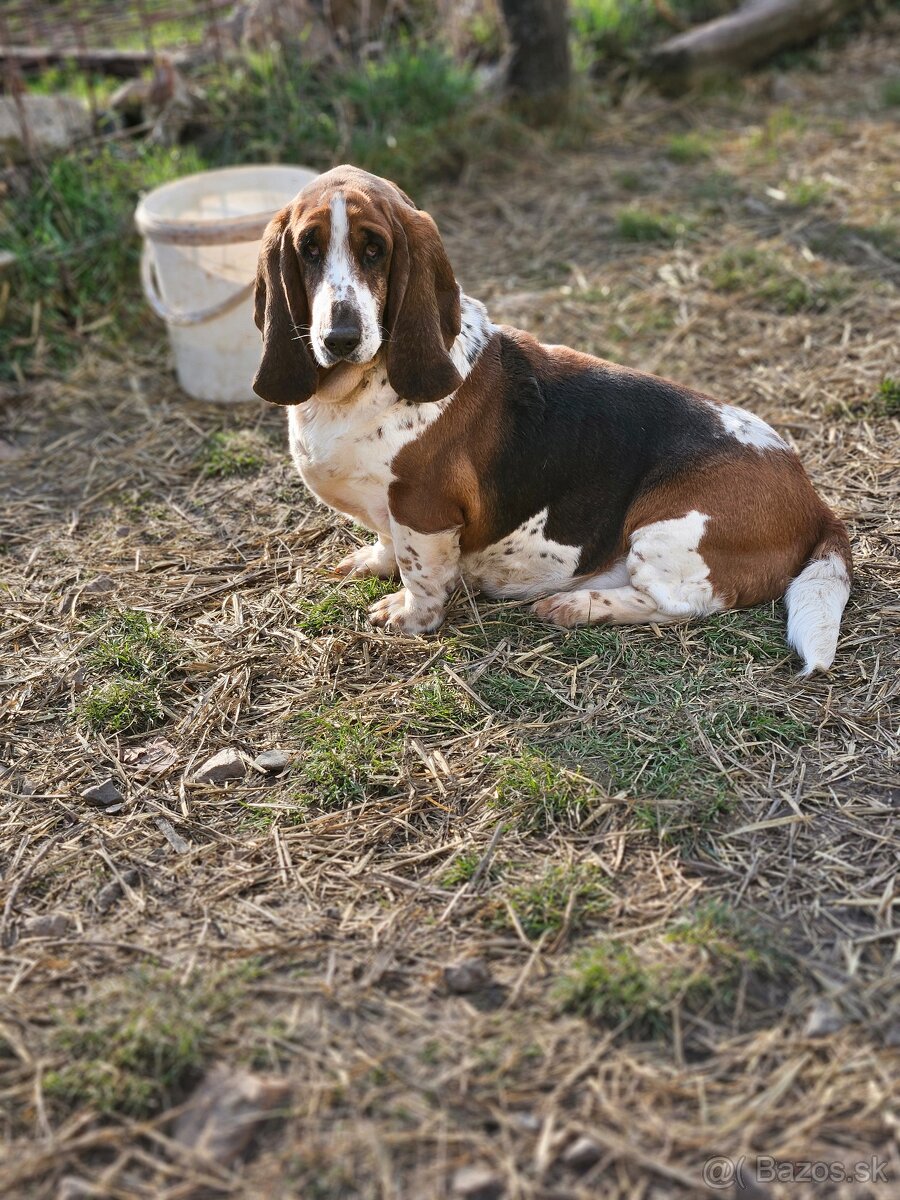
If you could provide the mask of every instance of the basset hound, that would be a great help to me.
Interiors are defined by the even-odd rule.
[[[264,346],[253,389],[265,400],[289,407],[290,447],[301,476],[317,498],[376,533],[377,539],[336,564],[341,576],[399,576],[403,586],[370,608],[374,625],[418,635],[440,627],[449,598],[461,580],[490,596],[533,600],[536,616],[555,625],[669,623],[785,597],[788,640],[804,661],[804,675],[831,667],[850,586],[851,554],[846,530],[814,490],[797,456],[773,428],[751,413],[667,381],[557,345],[543,345],[525,332],[491,323],[482,304],[461,292],[434,221],[391,182],[345,165],[320,175],[271,220],[261,245],[254,307]]]

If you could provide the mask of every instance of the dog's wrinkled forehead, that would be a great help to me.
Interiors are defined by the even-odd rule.
[[[360,204],[369,206],[387,215],[389,208],[399,206],[415,209],[415,205],[408,195],[390,181],[350,166],[339,166],[318,176],[305,186],[294,200],[295,211],[299,213],[307,212],[317,208],[329,208],[335,195],[339,193],[352,197]]]

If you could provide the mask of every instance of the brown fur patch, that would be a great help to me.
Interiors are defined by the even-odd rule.
[[[816,493],[799,459],[790,451],[770,450],[761,453],[749,447],[736,447],[698,464],[696,469],[642,495],[628,512],[623,533],[623,549],[633,532],[652,523],[683,517],[693,509],[710,516],[698,549],[709,569],[712,588],[728,607],[746,607],[782,596],[789,583],[811,558],[825,535],[834,535],[849,569],[849,549],[843,527]]]

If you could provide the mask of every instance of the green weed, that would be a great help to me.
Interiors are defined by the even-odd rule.
[[[561,822],[577,820],[596,792],[589,782],[560,766],[541,753],[525,747],[518,757],[501,759],[494,764],[497,770],[496,794],[498,806],[514,812],[522,828],[537,830],[545,829]]]
[[[398,584],[395,580],[383,580],[373,577],[368,577],[333,586],[321,597],[307,602],[296,627],[308,636],[316,636],[328,632],[334,632],[353,624],[356,617],[379,598],[397,590]]]
[[[441,886],[448,888],[455,887],[467,882],[472,878],[481,860],[481,854],[474,852],[461,854],[451,863],[441,876]]]
[[[198,460],[205,476],[227,478],[255,473],[265,465],[265,444],[259,435],[251,431],[217,431],[208,438],[199,455]]]
[[[219,975],[185,984],[169,972],[149,968],[121,976],[95,987],[87,1000],[61,1013],[51,1036],[51,1050],[61,1063],[43,1075],[43,1091],[53,1105],[69,1111],[89,1107],[104,1115],[146,1117],[178,1103],[198,1077],[214,1047],[225,1018],[239,999],[246,974]]]
[[[672,244],[686,231],[686,225],[674,217],[654,214],[643,210],[632,208],[620,211],[616,219],[616,227],[619,237],[627,241]]]
[[[672,136],[669,140],[666,147],[666,154],[673,162],[684,164],[690,164],[699,162],[709,158],[711,153],[711,148],[708,138],[695,132],[686,133]]]
[[[878,415],[889,416],[900,416],[900,380],[886,375],[881,382],[874,398],[874,406]]]
[[[716,290],[735,293],[744,292],[776,311],[789,314],[805,311],[823,311],[846,298],[851,289],[848,281],[843,275],[831,274],[815,279],[801,277],[781,263],[773,255],[748,247],[726,251],[713,262],[710,281]]]
[[[139,241],[133,227],[134,210],[139,194],[186,171],[202,169],[196,152],[140,145],[107,147],[89,154],[72,154],[52,159],[40,174],[16,176],[0,201],[0,241],[17,256],[10,273],[13,297],[0,332],[0,376],[15,376],[15,370],[57,369],[72,361],[89,329],[103,326],[104,335],[132,339],[146,326],[143,305],[136,302]],[[115,323],[102,324],[115,315]]]
[[[625,1023],[638,1035],[657,1037],[670,1032],[672,1011],[676,1006],[687,1014],[700,1016],[711,1013],[721,1018],[732,1012],[742,986],[747,1003],[753,1002],[755,992],[783,985],[791,958],[772,942],[771,934],[753,928],[743,917],[720,904],[705,905],[678,921],[667,933],[632,946],[614,941],[600,943],[577,956],[557,986],[556,997],[562,1008],[613,1027]]]
[[[402,739],[385,724],[337,708],[318,712],[304,712],[296,718],[295,729],[304,745],[297,772],[292,778],[292,799],[302,806],[312,805],[325,810],[333,810],[396,790],[401,769]]]
[[[524,933],[531,939],[536,939],[546,933],[555,933],[561,929],[568,913],[571,930],[580,929],[604,911],[608,904],[609,896],[599,869],[586,866],[564,868],[552,865],[535,881],[520,884],[509,889],[507,899]],[[496,923],[508,928],[512,922],[505,907],[497,910]]]
[[[885,106],[892,107],[900,106],[900,75],[894,75],[886,79],[882,87],[882,101]]]
[[[829,192],[828,186],[823,180],[804,179],[790,182],[784,185],[788,204],[795,208],[804,209],[822,204],[827,199]]]
[[[413,687],[411,695],[411,705],[412,711],[426,729],[444,730],[469,723],[476,710],[476,705],[466,694],[452,684],[446,676],[438,672]]]
[[[93,669],[111,671],[130,679],[165,678],[176,663],[181,653],[178,643],[171,633],[153,621],[147,613],[128,609],[114,612],[101,611],[86,622],[88,628],[102,629],[102,636],[93,644],[88,657],[88,665]]]
[[[149,680],[124,678],[93,686],[79,702],[75,714],[94,732],[110,734],[130,734],[144,732],[160,725],[165,720],[165,714],[157,687]]]
[[[89,649],[86,662],[91,674],[102,673],[104,678],[92,678],[86,691],[76,705],[76,716],[90,729],[98,733],[129,734],[144,732],[157,726],[165,720],[165,711],[161,697],[181,656],[181,648],[172,634],[154,623],[146,613],[133,610],[122,610],[115,612],[102,611],[86,621],[87,627],[102,630],[102,634]]]

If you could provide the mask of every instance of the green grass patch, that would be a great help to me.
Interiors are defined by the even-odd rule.
[[[148,731],[162,724],[165,719],[165,713],[158,689],[150,680],[123,678],[92,686],[78,704],[76,710],[77,717],[93,732],[105,734],[134,734]]]
[[[783,988],[791,959],[772,943],[771,935],[753,929],[742,917],[721,905],[707,905],[677,922],[667,933],[630,946],[618,941],[603,942],[578,954],[556,987],[556,998],[562,1008],[608,1026],[627,1025],[637,1036],[664,1037],[670,1033],[674,1008],[689,1015],[722,1019],[731,1015],[741,993],[747,1006],[752,1006],[757,994]]]
[[[849,406],[842,402],[833,406],[832,415],[848,415],[856,419],[868,419],[900,416],[900,381],[890,376],[885,376],[881,381],[875,393]]]
[[[824,311],[846,298],[853,291],[850,282],[843,274],[832,273],[813,278],[801,276],[790,269],[774,255],[751,247],[725,251],[713,262],[708,279],[716,290],[731,293],[744,293],[770,309],[787,314]]]
[[[410,699],[410,704],[413,716],[427,731],[438,731],[462,727],[470,728],[472,718],[479,711],[473,700],[457,687],[441,672],[436,672],[412,688]]]
[[[137,271],[139,243],[132,221],[139,194],[203,164],[193,150],[167,149],[145,145],[109,146],[89,153],[64,155],[49,161],[41,172],[16,176],[0,201],[0,240],[17,258],[8,275],[12,285],[11,300],[0,333],[0,377],[15,377],[17,371],[58,371],[72,361],[93,329],[124,344],[140,336],[147,323],[145,306],[138,299]]]
[[[672,216],[655,214],[635,207],[619,211],[616,220],[616,229],[618,236],[624,240],[639,243],[651,243],[672,244],[687,231],[687,227],[684,222]]]
[[[878,415],[889,416],[900,416],[900,380],[885,375],[880,384],[874,398],[874,406]]]
[[[711,146],[708,138],[696,132],[688,132],[672,136],[668,141],[666,147],[666,155],[671,161],[681,164],[691,164],[703,161],[709,158],[711,154]]]
[[[265,443],[258,433],[250,431],[217,431],[208,438],[201,450],[198,459],[203,474],[208,477],[225,478],[248,475],[258,472],[265,464]]]
[[[397,590],[398,582],[394,580],[382,580],[372,576],[331,586],[323,596],[307,601],[301,613],[297,628],[310,637],[335,632],[354,624],[357,617],[365,612],[370,605],[380,598]]]
[[[507,891],[507,899],[524,933],[531,939],[558,932],[568,917],[570,929],[576,932],[601,914],[609,904],[609,893],[599,868],[583,865],[571,867],[550,866],[537,879],[514,886]],[[505,906],[497,909],[495,923],[501,927],[512,927],[512,920]]]
[[[397,790],[401,773],[402,739],[387,723],[337,708],[300,714],[293,723],[303,747],[297,772],[291,777],[291,799],[305,808],[310,806],[329,811]]]
[[[540,831],[561,823],[576,823],[597,792],[590,782],[555,762],[544,754],[524,746],[519,756],[499,759],[492,762],[496,772],[496,795],[498,807],[513,813],[522,829]]]
[[[828,184],[821,180],[809,179],[802,179],[784,184],[783,189],[787,197],[787,203],[796,209],[804,209],[820,205],[828,198],[829,190]]]
[[[491,708],[500,713],[522,720],[538,721],[558,716],[564,708],[562,701],[549,689],[542,679],[532,676],[525,676],[503,671],[488,671],[474,685],[479,697]]]
[[[482,855],[476,851],[459,855],[447,868],[440,877],[441,886],[448,888],[453,888],[469,882],[474,875],[481,860]],[[492,874],[492,867],[488,867],[488,875]]]
[[[440,46],[403,40],[388,48],[381,57],[323,73],[288,51],[247,56],[212,78],[207,87],[213,127],[204,144],[205,154],[216,161],[293,161],[325,166],[335,161],[348,161],[395,179],[408,189],[457,170],[489,140],[492,123],[505,120],[512,136],[514,123],[500,114],[476,113],[474,74],[470,68],[459,64]]]
[[[883,104],[888,107],[896,107],[900,106],[900,74],[891,76],[883,82],[881,94]]]
[[[88,999],[58,1014],[50,1036],[50,1053],[59,1064],[43,1073],[42,1088],[52,1106],[67,1112],[89,1107],[106,1116],[146,1117],[179,1103],[198,1079],[210,1058],[229,1011],[239,1002],[248,972],[214,975],[183,984],[178,975],[155,968],[120,975],[93,988]]]
[[[162,698],[182,655],[181,647],[172,634],[152,621],[148,614],[133,610],[101,611],[86,622],[88,628],[102,631],[87,653],[86,662],[90,675],[87,689],[76,705],[76,717],[91,731],[106,734],[134,734],[144,732],[163,723],[166,716]]]
[[[146,612],[128,609],[112,612],[102,611],[86,621],[88,628],[101,629],[102,634],[89,650],[88,664],[92,669],[111,671],[131,679],[154,678],[165,678],[175,665],[181,654],[181,647],[170,632],[154,622]]]
[[[572,0],[570,11],[576,64],[579,68],[597,73],[602,66],[618,63],[634,65],[652,45],[672,35],[673,29],[661,12],[661,6],[652,0]],[[685,24],[700,22],[722,15],[733,6],[730,0],[668,0],[668,7],[675,17]]]

